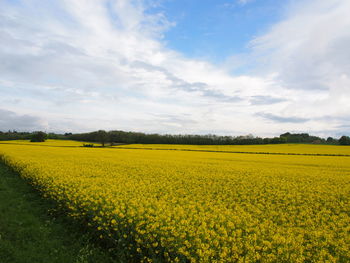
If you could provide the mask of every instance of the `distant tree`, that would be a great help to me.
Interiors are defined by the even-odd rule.
[[[350,137],[346,136],[342,136],[339,140],[339,144],[342,145],[350,145]]]
[[[288,132],[283,134],[282,135],[281,133],[280,138],[285,138],[287,143],[317,143],[317,144],[325,142],[325,140],[319,137],[313,136],[311,136],[307,133],[293,134]]]
[[[321,140],[317,140],[319,139],[312,141],[312,144],[321,144]]]
[[[280,137],[275,137],[271,139],[270,142],[271,143],[273,144],[277,144],[281,143],[281,139]],[[282,140],[284,140],[284,143],[286,141],[284,137]]]
[[[39,131],[34,133],[33,133],[31,138],[31,142],[44,142],[46,140],[47,136],[47,134],[41,131]]]
[[[108,141],[108,137],[109,137],[107,132],[103,130],[99,130],[97,133],[97,138],[98,140],[102,145],[104,147],[106,142]]]
[[[288,132],[287,133],[281,134],[280,137],[288,137],[292,134]]]
[[[327,143],[330,144],[337,144],[338,142],[338,140],[332,137],[328,137],[326,140]]]
[[[113,130],[108,132],[102,130],[86,133],[74,134],[63,136],[64,139],[68,139],[89,142],[98,142],[105,146],[108,142],[112,145],[115,143],[123,143],[130,144],[134,143],[155,144],[181,144],[204,145],[245,145],[264,144],[297,143],[326,143],[325,139],[307,134],[308,133],[294,134],[288,132],[280,135],[280,137],[270,138],[265,138],[255,137],[251,135],[249,136],[219,136],[211,134],[203,135],[181,134],[149,134],[137,132],[130,132],[118,130]],[[334,144],[338,144],[338,140],[335,140]]]
[[[108,138],[110,145],[110,146],[114,146],[115,141],[116,143],[116,139],[117,139],[115,134],[111,132],[108,132]]]

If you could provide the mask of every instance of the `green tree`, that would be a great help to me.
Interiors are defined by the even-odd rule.
[[[328,144],[337,144],[338,142],[338,140],[332,137],[328,137],[326,141]]]
[[[46,140],[47,136],[47,134],[45,132],[39,131],[37,132],[36,132],[33,134],[31,138],[31,142],[44,142]]]
[[[342,145],[350,145],[350,137],[346,136],[342,136],[339,140],[339,144]]]
[[[104,147],[106,142],[108,141],[108,137],[109,137],[107,132],[103,130],[100,130],[97,132],[97,136],[98,140],[102,145]]]

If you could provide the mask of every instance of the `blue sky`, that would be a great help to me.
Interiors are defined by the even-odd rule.
[[[237,135],[275,136],[285,132],[305,132],[322,136],[339,136],[350,133],[350,15],[350,0],[226,0],[211,1],[159,0],[71,0],[51,1],[31,0],[3,0],[0,4],[0,130],[14,129],[23,131],[40,130],[59,132],[81,132],[101,129],[169,133]]]
[[[216,63],[222,62],[230,56],[239,53],[249,52],[248,44],[251,39],[267,30],[270,26],[281,18],[287,0],[278,1],[270,0],[258,0],[242,3],[235,1],[220,0],[216,1],[212,0],[199,1],[193,0],[188,1],[184,0],[169,0],[164,2],[155,8],[150,10],[150,12],[163,12],[169,20],[175,23],[164,35],[164,39],[168,48],[174,49],[192,58],[204,58]]]

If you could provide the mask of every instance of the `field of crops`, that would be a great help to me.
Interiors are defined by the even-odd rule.
[[[134,262],[251,262],[350,262],[350,156],[315,156],[248,154],[212,152],[138,149],[44,147],[15,144],[0,144],[0,154],[5,162],[17,170],[47,197],[56,200],[74,217],[81,219],[93,228],[101,238],[117,249],[122,249]],[[349,148],[333,146],[318,146],[311,150],[316,153],[349,152]],[[310,145],[298,145],[301,154],[310,152]],[[284,153],[286,146],[273,145],[274,150]],[[270,146],[257,146],[264,152],[268,151]],[[175,146],[164,145],[164,150]],[[235,146],[216,146],[221,148]],[[192,146],[195,150],[200,146]]]
[[[16,140],[4,141],[0,141],[0,147],[2,143],[3,144],[13,144],[22,145],[41,146],[46,146],[69,147],[79,147],[84,145],[85,144],[91,144],[93,143],[88,142],[84,142],[69,140],[59,140],[49,139],[44,142],[31,142],[28,140]],[[94,143],[92,144],[96,146],[100,146],[102,144],[96,143]]]
[[[309,155],[307,154],[318,155],[346,155],[350,156],[350,147],[345,146],[331,145],[315,145],[311,144],[307,145],[303,144],[280,144],[258,145],[174,145],[152,144],[133,144],[127,145],[114,146],[118,148],[139,149],[156,149],[163,150],[161,149],[178,150],[203,151],[235,152],[260,153],[267,153],[298,154],[302,154]]]

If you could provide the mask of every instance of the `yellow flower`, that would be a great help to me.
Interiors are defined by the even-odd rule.
[[[15,141],[0,145],[0,157],[47,197],[57,201],[61,207],[69,211],[69,216],[79,219],[83,219],[103,233],[100,238],[109,237],[118,243],[121,236],[125,243],[130,239],[136,241],[125,244],[125,249],[139,253],[150,251],[161,254],[170,262],[181,262],[184,257],[191,262],[306,262],[340,262],[349,260],[350,242],[349,230],[350,215],[350,147],[312,145],[206,146],[172,145],[130,145],[112,149],[73,147],[43,147],[46,146],[75,145],[80,142],[62,141],[49,141],[41,147],[35,147],[28,143],[20,144]],[[349,156],[334,156],[262,154],[240,154],[236,152],[245,152],[345,154]],[[138,256],[145,262],[151,261],[149,254]],[[148,150],[153,147],[159,150]]]

